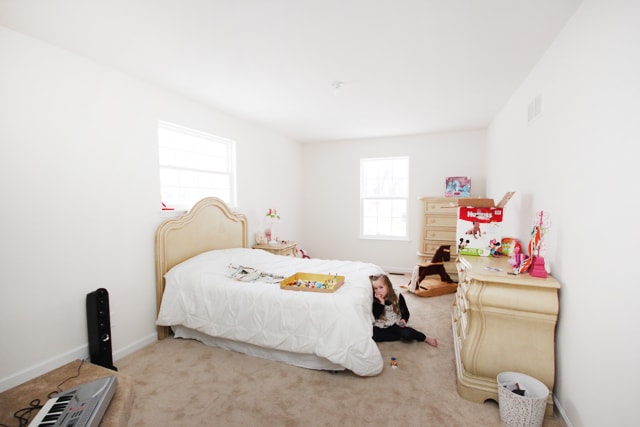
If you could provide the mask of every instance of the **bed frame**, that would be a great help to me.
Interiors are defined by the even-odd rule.
[[[156,272],[156,291],[157,313],[159,311],[165,287],[165,274],[174,266],[198,254],[215,249],[240,248],[248,248],[248,224],[245,215],[232,212],[222,200],[214,197],[209,197],[201,200],[197,203],[186,213],[174,219],[170,219],[163,222],[157,228],[155,238]],[[170,327],[158,326],[158,339],[163,339],[170,335]]]

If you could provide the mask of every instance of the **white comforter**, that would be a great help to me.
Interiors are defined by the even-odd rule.
[[[161,326],[183,325],[209,335],[253,344],[261,347],[319,356],[363,376],[376,375],[382,371],[383,361],[376,344],[372,339],[372,292],[368,275],[384,273],[377,265],[361,262],[296,258],[276,255],[260,250],[238,248],[206,252],[177,265],[166,274],[166,286],[157,322]],[[228,264],[236,264],[287,277],[298,272],[339,275],[345,276],[345,284],[333,293],[323,293],[281,290],[278,283],[242,282],[226,277]]]

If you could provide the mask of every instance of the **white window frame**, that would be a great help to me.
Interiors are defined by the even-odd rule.
[[[408,240],[409,233],[408,224],[409,171],[410,160],[408,156],[400,157],[360,158],[360,238],[367,239],[394,240]],[[376,176],[376,172],[372,172],[372,168],[385,167],[385,176]],[[372,226],[371,222],[375,220],[376,224]],[[372,216],[372,211],[376,212]],[[382,173],[379,169],[378,174]]]
[[[158,121],[158,130],[159,164],[160,182],[160,194],[161,202],[169,208],[177,210],[188,210],[200,199],[211,196],[218,197],[231,207],[237,207],[236,180],[236,146],[235,141],[164,121]],[[164,130],[173,133],[175,138],[169,141],[160,136]],[[218,152],[211,150],[211,146],[207,147],[207,143],[218,144]],[[170,186],[167,181],[172,181]]]

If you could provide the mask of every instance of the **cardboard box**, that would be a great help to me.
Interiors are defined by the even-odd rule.
[[[485,256],[491,255],[500,246],[502,238],[502,225],[504,208],[515,192],[507,192],[498,204],[495,204],[493,199],[483,198],[466,198],[456,200],[458,206],[458,212],[456,232],[456,237],[458,248],[458,253],[462,255]]]
[[[343,285],[345,277],[336,275],[315,274],[309,273],[297,273],[282,280],[280,284],[280,289],[312,292],[329,293],[334,292]]]

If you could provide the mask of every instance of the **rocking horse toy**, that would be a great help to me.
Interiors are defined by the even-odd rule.
[[[426,264],[418,263],[414,268],[411,280],[408,286],[409,291],[419,296],[436,296],[445,294],[455,292],[458,284],[454,282],[445,269],[444,263],[450,261],[451,258],[449,245],[442,245],[437,249],[432,258],[431,262]],[[427,276],[438,275],[441,280],[427,279]]]

